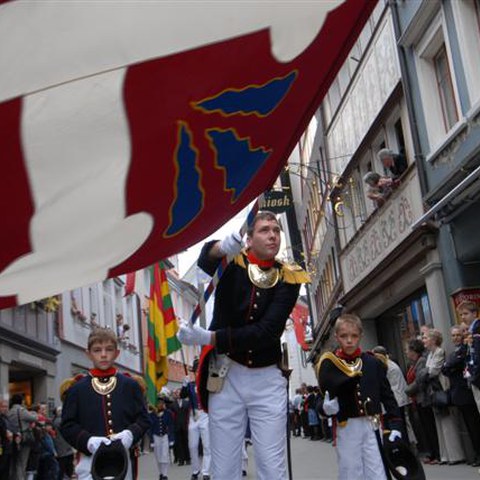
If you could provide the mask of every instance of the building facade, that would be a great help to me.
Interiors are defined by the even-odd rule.
[[[379,3],[333,83],[320,108],[290,160],[291,181],[304,250],[313,279],[310,291],[312,315],[315,320],[314,355],[333,346],[331,326],[339,306],[359,314],[366,325],[364,349],[381,343],[405,366],[405,345],[409,339],[419,335],[422,324],[438,328],[446,335],[455,319],[453,304],[455,295],[476,294],[477,277],[474,266],[478,259],[478,244],[466,229],[472,228],[476,174],[478,163],[478,88],[474,85],[478,80],[478,44],[478,0],[457,2],[421,1]],[[370,187],[364,181],[366,173],[373,172],[385,177],[391,174],[377,154],[385,147],[406,161],[406,168],[378,204],[370,199]],[[475,42],[474,52],[459,54],[466,42]],[[446,197],[457,185],[460,193],[453,198]],[[463,81],[450,81],[448,71]],[[466,258],[461,259],[455,245]],[[449,38],[447,47],[441,39]]]

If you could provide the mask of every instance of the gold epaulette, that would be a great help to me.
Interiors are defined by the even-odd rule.
[[[388,357],[382,354],[374,352],[372,352],[372,355],[382,362],[382,364],[388,369]],[[370,353],[369,351],[368,353]]]
[[[285,283],[291,284],[295,284],[310,283],[311,280],[309,274],[297,264],[282,263],[282,267],[280,272],[281,278]]]
[[[319,375],[321,366],[324,361],[329,360],[343,373],[349,377],[362,376],[362,367],[363,363],[361,357],[357,358],[354,363],[351,364],[338,357],[332,352],[325,352],[320,358],[317,363],[315,367],[315,371],[318,379]]]
[[[241,267],[245,269],[247,268],[244,255],[241,253],[240,253],[233,258],[233,262]]]
[[[59,390],[60,398],[62,402],[64,401],[67,391],[75,384],[80,380],[86,376],[85,374],[79,374],[74,377],[69,378],[64,380],[61,384]]]
[[[143,377],[139,376],[141,375],[132,374],[131,376],[139,385],[143,394],[145,395],[147,391],[147,385]]]
[[[128,372],[123,372],[122,374],[127,377],[131,378],[137,382],[140,387],[143,394],[145,394],[147,390],[147,385],[143,377],[139,375],[135,374],[132,374]]]
[[[281,261],[275,260],[281,265],[280,272],[280,279],[284,282],[289,284],[293,284],[310,283],[310,278],[309,274],[298,265],[293,263],[285,263]],[[234,257],[233,262],[243,268],[247,268],[244,255],[241,253]]]

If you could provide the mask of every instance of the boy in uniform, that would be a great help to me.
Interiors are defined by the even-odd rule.
[[[398,406],[386,376],[386,366],[374,354],[362,352],[359,346],[363,331],[363,327],[360,318],[352,314],[343,314],[336,321],[334,329],[339,348],[334,352],[327,352],[322,355],[316,367],[320,387],[325,398],[318,408],[323,415],[335,417],[336,445],[340,480],[349,480],[386,479],[386,472],[380,448],[379,422],[383,404],[385,411],[383,417],[384,427],[391,430],[388,440],[392,442],[401,437],[400,429],[402,424],[399,414]]]
[[[60,430],[65,440],[82,454],[76,468],[78,480],[91,480],[91,470],[92,456],[102,443],[109,444],[113,440],[121,440],[125,449],[130,452],[129,469],[126,479],[132,480],[135,476],[136,465],[131,462],[134,458],[132,446],[139,441],[150,426],[150,422],[142,389],[139,383],[128,375],[119,373],[113,365],[119,354],[116,334],[109,328],[97,328],[89,335],[86,353],[94,366],[87,375],[79,375],[65,382],[61,389],[63,402],[62,419]]]
[[[468,329],[466,335],[467,350],[466,363],[464,375],[472,389],[472,391],[477,407],[480,413],[480,324],[480,320],[478,317],[478,307],[476,303],[467,301],[462,301],[457,308],[457,312],[461,320]]]

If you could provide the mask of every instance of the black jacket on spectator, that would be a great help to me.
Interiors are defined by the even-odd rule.
[[[468,386],[467,380],[463,376],[463,372],[465,368],[465,364],[467,352],[467,346],[463,344],[455,349],[448,357],[442,369],[442,373],[450,379],[450,396],[452,404],[456,406],[460,406],[474,404],[475,402],[471,389]]]

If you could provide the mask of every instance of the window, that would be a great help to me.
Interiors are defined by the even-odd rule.
[[[445,129],[447,132],[458,120],[458,116],[455,103],[453,87],[449,69],[447,55],[445,45],[442,46],[434,58],[435,71],[438,91],[441,103],[442,110]]]
[[[112,289],[112,280],[105,280],[103,283],[103,295],[104,317],[104,324],[103,326],[107,327],[114,328],[113,313],[114,305],[114,301],[115,301]]]
[[[98,323],[99,318],[98,313],[99,315],[98,295],[97,288],[97,284],[94,284],[88,287],[88,288],[90,308],[90,320],[92,324]]]
[[[470,107],[480,102],[480,63],[478,59],[480,58],[480,0],[462,0],[451,3],[459,45],[459,50],[465,74],[470,102]]]
[[[446,135],[459,120],[459,106],[456,83],[451,68],[451,54],[443,15],[440,11],[415,47],[415,59],[419,81],[420,94],[431,153],[446,140]]]

